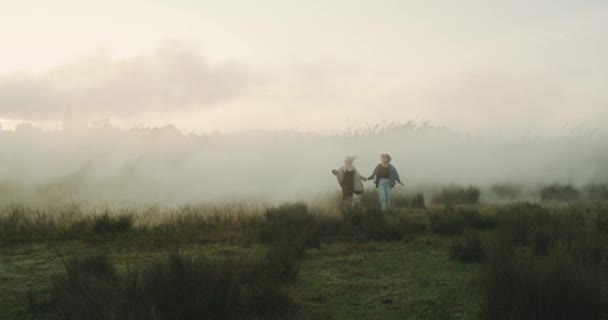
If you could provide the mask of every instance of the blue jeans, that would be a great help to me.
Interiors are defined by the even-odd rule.
[[[385,211],[387,207],[390,203],[391,187],[390,183],[390,179],[386,178],[381,178],[378,182],[378,188],[380,204],[383,211]]]

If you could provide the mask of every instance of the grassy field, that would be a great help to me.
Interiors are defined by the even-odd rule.
[[[349,319],[575,319],[577,314],[587,319],[606,319],[606,252],[608,221],[606,206],[589,204],[542,206],[526,203],[504,205],[435,205],[425,209],[402,207],[384,214],[372,207],[357,207],[344,217],[338,210],[310,208],[302,204],[288,204],[274,208],[210,207],[185,207],[166,212],[156,209],[90,212],[76,208],[37,210],[16,206],[4,207],[0,222],[0,319],[143,319],[153,317],[160,319],[238,318]],[[80,259],[97,256],[87,263]]]

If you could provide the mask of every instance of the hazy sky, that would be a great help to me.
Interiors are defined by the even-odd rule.
[[[428,121],[467,132],[557,132],[565,126],[603,127],[608,118],[608,1],[513,0],[443,1],[423,0],[366,1],[350,0],[296,1],[292,0],[166,1],[0,0],[0,119],[0,123],[22,120],[51,124],[59,122],[67,106],[73,109],[75,116],[87,121],[106,119],[125,126],[137,124],[158,125],[170,123],[182,129],[196,131],[229,131],[255,129],[295,129],[333,131],[385,121]]]

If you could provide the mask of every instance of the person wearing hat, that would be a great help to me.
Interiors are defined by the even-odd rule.
[[[364,190],[362,181],[366,181],[367,179],[359,173],[353,164],[355,159],[355,156],[347,156],[344,161],[344,165],[338,169],[334,169],[331,171],[333,175],[335,175],[342,189],[343,208],[348,209],[352,207],[352,202],[354,194],[362,194]]]
[[[403,186],[404,185],[401,181],[398,173],[395,167],[390,163],[392,159],[389,154],[383,154],[379,157],[381,158],[381,163],[376,166],[372,175],[366,179],[373,180],[378,190],[380,203],[382,209],[384,212],[390,203],[391,189],[398,183]]]

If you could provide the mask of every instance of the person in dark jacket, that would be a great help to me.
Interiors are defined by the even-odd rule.
[[[355,157],[350,156],[345,158],[344,165],[338,169],[333,169],[332,174],[336,176],[339,183],[342,189],[343,201],[343,209],[349,209],[352,207],[352,203],[354,194],[362,194],[364,190],[362,181],[367,179],[359,173],[353,164]]]
[[[391,189],[398,183],[403,186],[404,185],[401,181],[398,173],[395,167],[390,163],[392,159],[389,154],[382,154],[380,157],[381,163],[377,165],[372,174],[368,179],[372,179],[375,183],[378,190],[381,207],[384,212],[390,204]]]

